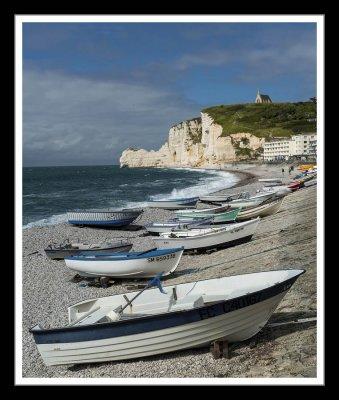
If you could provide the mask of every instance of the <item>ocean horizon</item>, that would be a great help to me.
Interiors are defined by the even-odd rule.
[[[29,228],[35,226],[51,225],[67,221],[67,211],[74,210],[140,207],[146,207],[149,200],[154,200],[193,197],[202,195],[230,187],[237,183],[240,179],[236,174],[221,170],[189,168],[121,168],[117,165],[94,166],[23,167],[23,228]]]

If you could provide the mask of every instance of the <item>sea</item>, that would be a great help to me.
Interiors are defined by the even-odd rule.
[[[67,221],[66,211],[78,209],[110,209],[134,207],[146,207],[149,200],[155,200],[194,197],[206,194],[230,187],[239,181],[239,176],[230,172],[206,169],[174,168],[121,168],[117,165],[111,166],[72,166],[50,167],[23,167],[23,228],[57,224]]]

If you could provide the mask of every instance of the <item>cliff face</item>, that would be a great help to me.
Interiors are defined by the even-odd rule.
[[[152,151],[129,149],[124,150],[120,159],[120,167],[199,167],[219,165],[224,163],[243,160],[253,156],[259,151],[266,139],[257,137],[249,133],[234,133],[227,136],[221,136],[223,129],[221,125],[216,124],[212,118],[206,113],[201,113],[201,118],[185,121],[172,127],[169,131],[168,141],[157,151]]]

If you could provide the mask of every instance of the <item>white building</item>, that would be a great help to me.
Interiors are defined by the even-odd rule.
[[[264,161],[285,160],[289,158],[290,154],[291,140],[289,139],[283,138],[285,139],[275,139],[271,141],[265,142],[263,148],[264,149],[263,156]]]
[[[263,149],[264,149],[263,156],[264,161],[288,160],[291,156],[312,156],[316,157],[316,133],[304,133],[306,134],[294,135],[290,138],[277,138],[270,141],[265,142]]]

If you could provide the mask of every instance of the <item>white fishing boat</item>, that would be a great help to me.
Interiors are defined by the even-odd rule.
[[[242,208],[243,209],[252,207],[257,206],[263,202],[264,200],[260,198],[255,198],[257,199],[249,199],[237,200],[233,202],[228,203],[231,209],[240,208]]]
[[[169,210],[173,210],[189,208],[195,208],[197,203],[199,200],[198,196],[193,198],[178,199],[162,200],[153,200],[148,203],[148,207],[155,208],[160,208]]]
[[[317,185],[317,180],[316,178],[305,182],[304,183],[304,187],[309,187],[315,185]]]
[[[179,216],[183,214],[187,214],[187,213],[191,214],[196,215],[204,213],[213,214],[221,213],[228,210],[231,207],[227,204],[224,205],[216,207],[197,209],[193,209],[185,210],[187,209],[175,211],[175,214]]]
[[[293,192],[292,191],[292,190],[286,186],[284,185],[280,185],[282,186],[274,186],[272,187],[268,186],[264,186],[262,189],[262,191],[269,192],[271,192],[275,194],[275,198],[283,197]]]
[[[79,255],[65,258],[65,262],[68,268],[76,272],[80,275],[86,277],[103,277],[126,278],[144,278],[151,277],[162,271],[164,276],[173,272],[177,267],[183,252],[183,248],[168,248],[164,249],[153,249],[142,252],[103,254],[98,253],[97,255],[83,256]]]
[[[280,178],[262,178],[257,180],[260,182],[262,182],[268,184],[282,184],[282,179]]]
[[[260,218],[240,223],[234,223],[227,226],[211,228],[187,230],[163,233],[153,239],[158,248],[184,247],[185,250],[214,248],[223,247],[229,247],[249,241],[252,237],[259,223]]]
[[[285,197],[283,197],[272,201],[272,202],[267,203],[256,206],[251,208],[243,209],[238,213],[237,217],[237,221],[242,221],[254,218],[267,216],[272,215],[278,212],[283,202],[284,198]]]
[[[174,220],[170,220],[163,223],[157,222],[151,224],[145,225],[145,228],[149,233],[156,234],[173,231],[171,230],[176,229],[187,229],[190,227],[196,227],[201,225],[204,224],[212,223],[212,219],[210,218],[201,218],[203,219]]]
[[[58,260],[63,259],[68,256],[72,256],[82,254],[91,254],[95,252],[106,253],[116,253],[129,252],[133,245],[130,241],[126,240],[104,243],[100,244],[78,243],[72,243],[67,239],[65,242],[58,245],[54,244],[50,244],[46,249],[45,247],[45,252],[48,258]]]
[[[133,292],[82,301],[68,308],[69,325],[56,328],[44,329],[37,325],[30,330],[44,363],[48,366],[66,364],[76,364],[124,360],[152,356],[190,348],[205,347],[217,340],[222,339],[232,343],[246,340],[258,333],[265,325],[285,295],[304,270],[298,269],[289,269],[245,274],[164,286],[164,293],[155,288],[145,290],[141,293]]]
[[[233,200],[249,198],[251,193],[247,192],[240,192],[242,193],[219,195],[208,195],[202,196],[200,197],[200,201],[204,203],[222,203],[229,202]]]

